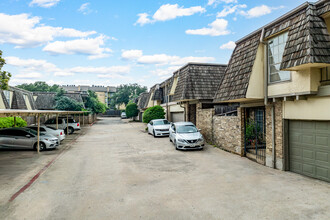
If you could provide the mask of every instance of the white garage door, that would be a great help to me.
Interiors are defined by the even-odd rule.
[[[184,113],[182,112],[172,112],[171,115],[171,121],[174,122],[180,122],[184,121]]]

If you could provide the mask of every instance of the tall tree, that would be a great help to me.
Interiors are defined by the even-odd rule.
[[[146,92],[147,91],[147,87],[144,86],[144,87],[135,83],[134,84],[130,84],[120,85],[117,89],[116,93],[112,96],[112,100],[111,104],[114,105],[119,104],[117,105],[123,104],[127,105],[131,100],[133,102],[135,98],[137,98],[142,92]]]
[[[2,58],[2,52],[0,49],[0,89],[3,90],[8,90],[9,86],[8,84],[11,77],[11,74],[9,73],[10,72],[4,71],[1,70],[4,65],[6,64],[5,59]]]
[[[57,93],[63,90],[60,86],[56,84],[52,85],[52,86],[47,84],[46,82],[40,81],[35,81],[37,82],[27,84],[27,83],[22,84],[17,86],[19,88],[24,89],[28,91],[35,92],[57,92]]]

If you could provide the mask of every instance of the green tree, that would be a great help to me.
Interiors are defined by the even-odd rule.
[[[4,65],[6,64],[5,59],[2,58],[2,52],[0,49],[0,89],[3,90],[7,90],[9,89],[9,85],[8,84],[11,77],[11,74],[9,72],[5,71],[3,71],[1,70]]]
[[[9,128],[14,127],[14,117],[1,117],[0,120],[0,128]],[[16,117],[16,127],[25,127],[27,126],[27,122],[21,118],[20,117]]]
[[[156,119],[164,119],[165,117],[165,112],[163,108],[159,105],[158,105],[151,107],[146,110],[143,115],[143,122],[145,123],[149,123],[151,120]]]
[[[56,104],[55,109],[59,110],[74,111],[81,111],[83,109],[83,105],[75,100],[65,96],[60,96],[62,97],[57,97],[56,102]]]
[[[38,81],[36,82],[27,84],[27,83],[22,84],[17,86],[17,87],[28,91],[35,92],[54,92],[58,93],[60,92],[64,92],[64,91],[60,86],[56,84],[52,85],[52,86],[47,84],[47,83],[42,81]]]
[[[125,110],[127,118],[137,117],[136,116],[138,115],[139,111],[137,108],[137,104],[135,103],[130,103],[126,106],[126,110]]]
[[[89,96],[85,97],[84,100],[84,104],[87,110],[97,114],[98,113],[103,113],[105,112],[107,108],[105,104],[101,103],[98,99],[96,93],[94,91],[88,90]]]
[[[114,107],[118,104],[119,105],[124,103],[126,106],[130,101],[134,101],[134,99],[138,97],[142,92],[146,92],[147,91],[147,87],[144,86],[144,87],[135,83],[136,84],[127,84],[118,86],[116,92],[112,97],[111,100],[111,107],[115,108]]]

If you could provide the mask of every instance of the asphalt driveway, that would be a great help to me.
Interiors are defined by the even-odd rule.
[[[249,160],[207,145],[206,150],[189,152],[176,151],[167,138],[155,138],[145,133],[143,123],[129,123],[118,118],[103,118],[83,135],[28,188],[11,202],[6,202],[0,209],[0,219],[330,219],[330,184],[291,173],[274,170],[260,165]]]

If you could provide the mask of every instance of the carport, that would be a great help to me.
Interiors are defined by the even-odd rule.
[[[21,110],[9,109],[7,110],[0,110],[0,117],[14,117],[14,127],[16,127],[16,117],[25,116],[33,116],[37,118],[37,124],[38,128],[37,137],[37,151],[39,154],[40,150],[40,116],[48,116],[52,115],[52,116],[56,115],[56,129],[58,129],[58,119],[60,115],[65,115],[67,120],[66,119],[67,127],[66,125],[67,133],[69,136],[68,128],[69,130],[69,125],[68,127],[69,121],[69,115],[79,115],[79,124],[80,122],[80,116],[84,114],[84,113],[88,113],[88,111],[67,111],[47,110]],[[84,117],[82,117],[83,121],[83,126],[84,124]]]

